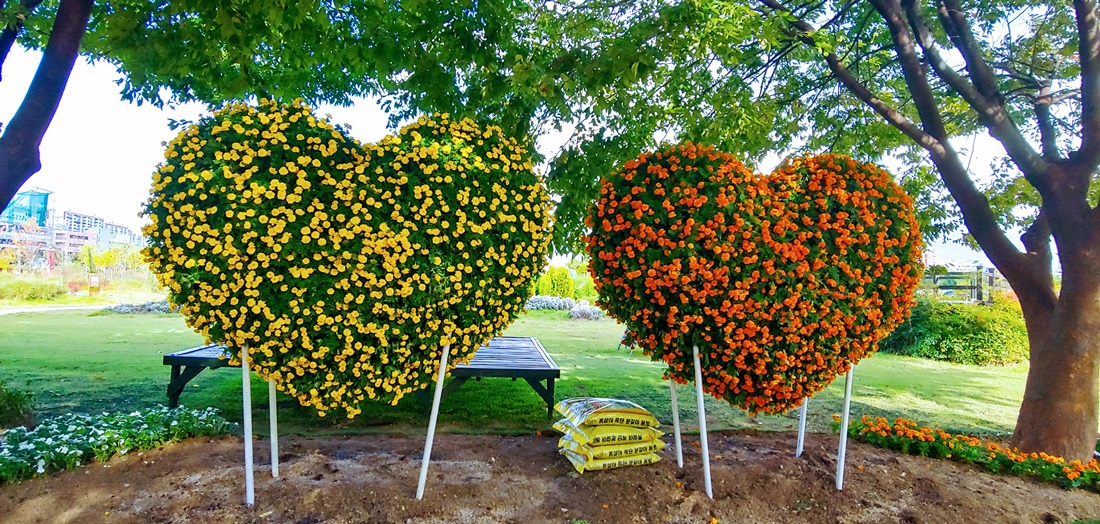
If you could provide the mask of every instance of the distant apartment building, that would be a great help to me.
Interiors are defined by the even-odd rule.
[[[54,246],[60,257],[70,259],[76,256],[84,245],[95,245],[97,239],[93,237],[93,233],[87,232],[76,232],[61,230],[55,230],[53,239],[54,241]]]
[[[91,215],[77,213],[69,211],[65,211],[60,222],[57,226],[64,231],[81,232],[105,226],[105,219]]]
[[[97,216],[65,211],[55,228],[56,232],[81,233],[89,234],[88,243],[95,244],[98,249],[104,250],[116,245],[143,245],[144,241],[140,235],[136,234],[130,229],[122,225],[109,223]]]

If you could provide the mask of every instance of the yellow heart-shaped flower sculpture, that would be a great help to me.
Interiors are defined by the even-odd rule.
[[[154,175],[152,193],[144,211],[153,222],[143,230],[150,241],[145,256],[190,325],[209,340],[247,349],[257,372],[322,415],[334,408],[354,417],[363,401],[374,399],[393,403],[430,383],[438,369],[442,346],[451,342],[452,364],[467,362],[480,345],[502,332],[523,308],[532,280],[545,263],[549,234],[548,198],[525,149],[493,127],[483,128],[468,120],[455,121],[444,115],[423,118],[376,144],[364,147],[300,103],[288,105],[263,100],[258,106],[230,105],[184,130],[167,146],[166,159]]]

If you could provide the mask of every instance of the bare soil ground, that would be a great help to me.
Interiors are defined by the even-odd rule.
[[[697,437],[686,437],[684,470],[677,468],[673,446],[661,451],[662,461],[654,465],[578,475],[556,449],[555,435],[506,436],[441,434],[437,436],[425,499],[414,501],[424,437],[389,435],[321,439],[283,438],[281,476],[273,480],[268,466],[257,468],[256,506],[248,509],[243,502],[243,459],[240,439],[195,439],[147,452],[127,455],[70,472],[0,488],[0,523],[208,523],[235,522],[314,524],[320,523],[491,522],[708,522],[714,517],[725,523],[860,523],[1067,522],[1100,517],[1100,495],[1082,490],[1069,491],[1028,479],[988,474],[974,467],[902,455],[851,442],[843,492],[834,488],[836,435],[808,435],[804,457],[793,457],[794,434],[715,433],[710,436],[715,500],[705,497]],[[257,464],[269,461],[267,440],[255,445]]]

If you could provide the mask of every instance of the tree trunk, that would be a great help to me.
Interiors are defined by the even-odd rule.
[[[13,137],[6,134],[0,138],[0,210],[6,207],[11,201],[20,188],[32,175],[40,170],[39,149],[37,144],[27,144],[18,137]]]
[[[77,56],[81,41],[85,33],[92,6],[92,0],[61,0],[53,27],[41,61],[24,99],[16,113],[3,129],[3,134],[0,138],[0,211],[7,206],[21,186],[36,172],[41,168],[39,149],[43,136],[55,114]]]
[[[1012,443],[1024,451],[1047,453],[1085,462],[1092,458],[1097,441],[1098,409],[1100,402],[1100,294],[1097,284],[1097,263],[1084,253],[1077,253],[1075,257],[1063,257],[1064,280],[1059,300],[1052,310],[1021,299],[1027,325],[1030,347],[1030,369]]]

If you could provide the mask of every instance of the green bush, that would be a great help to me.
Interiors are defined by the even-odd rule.
[[[0,299],[4,299],[20,301],[31,300],[52,300],[64,295],[68,292],[67,288],[58,283],[46,280],[14,279],[0,282]]]
[[[550,295],[565,298],[574,298],[575,288],[574,282],[567,268],[563,267],[553,267],[547,273],[551,282],[551,290]]]
[[[544,273],[538,278],[536,286],[536,291],[535,295],[547,296],[551,296],[552,290],[553,288],[552,279],[549,273]]]
[[[583,274],[578,278],[576,294],[575,298],[580,299],[594,299],[599,296],[594,286],[594,282],[591,276],[587,274]]]
[[[1027,360],[1029,354],[1026,327],[1018,303],[1005,299],[998,300],[993,306],[948,303],[923,297],[918,299],[911,316],[880,344],[880,350],[887,353],[976,365],[1010,364]]]
[[[29,392],[25,392],[5,387],[0,381],[0,428],[4,428],[21,425],[28,425],[33,422],[32,396]]]

